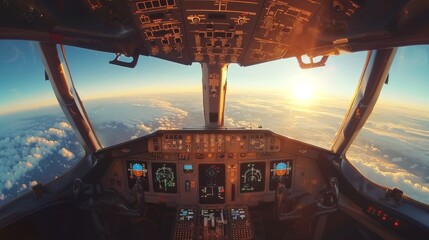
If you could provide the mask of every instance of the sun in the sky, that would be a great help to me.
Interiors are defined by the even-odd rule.
[[[314,89],[313,85],[308,82],[304,81],[299,81],[294,85],[293,92],[295,99],[300,100],[309,100],[313,98],[314,93]]]

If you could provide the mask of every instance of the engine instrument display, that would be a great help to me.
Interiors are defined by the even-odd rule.
[[[134,161],[127,161],[126,166],[127,166],[127,170],[128,184],[129,189],[133,189],[133,187],[137,181],[138,178],[143,186],[144,191],[149,191],[149,185],[147,173],[147,164],[146,162]]]
[[[199,164],[199,198],[200,204],[225,204],[225,164]]]
[[[251,162],[247,163],[241,163],[240,166],[240,191],[241,193],[252,192],[259,192],[264,191],[265,183],[265,171],[266,167],[265,166],[265,162],[257,162],[249,163]]]
[[[153,185],[153,189],[155,192],[170,193],[177,193],[177,183],[176,168],[176,164],[174,163],[151,163],[152,171]]]
[[[276,190],[278,182],[285,184],[286,188],[289,189],[291,188],[292,178],[292,160],[281,160],[279,161],[272,161],[270,164],[271,167],[270,172],[270,179],[269,190],[272,191]]]

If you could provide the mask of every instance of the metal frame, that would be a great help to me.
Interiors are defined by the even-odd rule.
[[[372,51],[369,51],[363,71],[352,103],[345,117],[341,127],[338,132],[331,149],[336,155],[344,156],[346,152],[354,140],[369,117],[377,101],[382,88],[386,80],[392,63],[397,50],[397,48],[391,48],[389,49],[384,49]]]
[[[92,153],[102,148],[98,140],[93,130],[81,101],[73,84],[69,73],[67,64],[64,66],[60,59],[56,44],[39,42],[38,44],[43,62],[52,87],[58,101],[69,123],[72,127],[77,136],[77,137],[87,153]],[[63,56],[65,61],[65,56]]]

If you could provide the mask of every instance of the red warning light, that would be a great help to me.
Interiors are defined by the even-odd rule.
[[[384,215],[382,218],[383,221],[386,221],[387,219],[387,215]]]
[[[383,212],[382,210],[378,210],[377,212],[377,216],[381,216]]]
[[[398,220],[396,220],[395,222],[394,220],[393,226],[396,228],[398,228],[400,225]]]

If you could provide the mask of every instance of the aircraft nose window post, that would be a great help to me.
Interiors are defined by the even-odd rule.
[[[197,1],[193,0],[56,0],[20,1],[2,0],[0,4],[0,187],[0,239],[71,240],[80,239],[103,240],[129,239],[150,240],[254,240],[427,239],[429,235],[429,117],[429,99],[426,91],[429,87],[429,5],[427,1],[353,0],[244,0]]]

